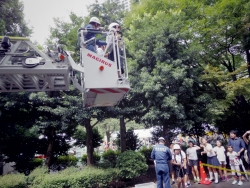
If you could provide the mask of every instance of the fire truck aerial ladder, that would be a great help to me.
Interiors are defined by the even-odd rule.
[[[130,85],[128,79],[128,72],[127,68],[125,46],[122,38],[117,38],[112,32],[90,31],[83,29],[79,29],[78,38],[80,45],[80,63],[77,64],[71,57],[70,52],[66,51],[61,47],[56,45],[48,45],[46,52],[43,52],[36,47],[32,43],[28,38],[0,36],[0,92],[16,92],[29,91],[31,92],[68,90],[71,82],[76,88],[82,92],[84,107],[113,106],[117,104],[130,90]],[[111,42],[107,46],[112,46],[114,54],[114,61],[110,60],[87,49],[86,46],[89,42],[95,42],[95,38],[88,41],[84,41],[84,36],[89,32],[94,32],[106,36],[111,36]],[[121,76],[120,72],[123,67],[124,72]]]

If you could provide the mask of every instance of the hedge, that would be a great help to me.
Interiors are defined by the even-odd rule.
[[[100,188],[107,187],[112,181],[116,181],[118,179],[119,175],[119,171],[116,169],[106,169],[106,170],[88,167],[87,167],[82,170],[80,170],[76,168],[68,168],[56,174],[50,175],[45,175],[39,185],[32,185],[31,188]]]
[[[26,188],[26,178],[24,174],[7,174],[9,175],[0,176],[0,188]]]

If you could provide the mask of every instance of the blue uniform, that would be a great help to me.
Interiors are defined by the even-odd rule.
[[[163,188],[163,183],[164,181],[165,186],[164,188],[171,188],[170,184],[169,175],[168,161],[171,160],[172,160],[172,155],[168,147],[167,147],[162,144],[157,144],[153,149],[151,154],[151,158],[155,160],[156,164],[155,166],[157,181],[157,188]]]
[[[96,34],[94,33],[87,33],[84,38],[85,42],[86,41],[94,37],[96,37]],[[96,53],[95,43],[90,43],[86,48],[90,50],[91,51],[95,52]],[[96,40],[96,44],[99,46],[103,46],[108,44],[104,41]],[[85,29],[89,29],[89,30],[93,29],[94,31],[95,27],[94,29],[93,25],[89,24],[85,26]]]

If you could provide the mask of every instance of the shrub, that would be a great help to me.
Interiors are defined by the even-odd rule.
[[[123,178],[129,179],[137,177],[146,172],[148,168],[148,165],[146,164],[146,160],[144,156],[139,152],[136,152],[129,150],[119,155],[116,162],[117,163],[116,166],[120,171],[120,176]]]
[[[78,161],[77,157],[76,157],[72,155],[65,155],[63,156],[59,156],[57,159],[57,164],[60,164],[66,167],[75,166],[77,165],[77,161]]]
[[[119,151],[115,151],[111,149],[107,149],[109,150],[103,152],[102,157],[103,161],[102,162],[103,165],[105,162],[106,166],[104,167],[111,167],[111,168],[115,167],[117,158],[120,153]]]
[[[43,162],[43,159],[39,158],[34,158],[31,163],[32,163],[33,167],[35,168],[39,166],[42,166]]]
[[[144,146],[138,151],[145,157],[147,164],[153,164],[153,160],[151,158],[151,153],[153,148],[152,147],[146,148],[148,147]]]
[[[86,188],[99,187],[97,188],[107,187],[112,181],[116,181],[118,179],[119,171],[120,170],[114,169],[107,169],[105,170],[91,167],[87,167],[82,170],[80,170],[76,168],[71,167],[56,174],[43,176],[45,177],[44,178],[41,182],[39,186],[31,186],[31,188]]]
[[[101,158],[101,156],[96,152],[94,152],[93,155],[94,161],[93,162],[95,165],[98,164]],[[87,165],[87,154],[84,154],[82,157],[82,163],[85,165]]]
[[[138,135],[134,133],[134,129],[132,128],[131,128],[126,131],[126,150],[131,150],[135,151],[139,149],[142,145],[140,139],[139,141]],[[120,148],[120,141],[121,143],[120,137],[120,133],[118,133],[117,136],[116,140],[116,144],[118,147],[119,150]]]
[[[27,184],[26,182],[26,178],[25,175],[21,174],[7,174],[9,175],[0,176],[0,188],[26,188]]]
[[[39,167],[35,169],[29,174],[29,177],[28,175],[27,180],[28,184],[32,184],[35,179],[42,179],[39,177],[44,177],[47,173],[48,175],[48,170],[49,172],[48,168],[44,167]],[[39,183],[39,181],[37,180],[35,181]]]

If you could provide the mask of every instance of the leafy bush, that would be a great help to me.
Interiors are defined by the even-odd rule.
[[[138,135],[134,133],[134,129],[132,128],[131,128],[126,131],[126,150],[133,150],[133,151],[137,150],[142,146],[141,142],[138,138]],[[116,140],[116,144],[118,147],[119,150],[120,148],[120,133],[118,133],[117,136]]]
[[[117,162],[116,166],[120,171],[120,177],[128,179],[137,177],[146,172],[148,168],[148,165],[146,164],[146,160],[144,156],[139,152],[136,152],[129,150],[119,155],[116,162]]]
[[[120,153],[119,151],[115,151],[111,149],[107,149],[109,150],[103,152],[102,157],[103,161],[101,162],[106,164],[106,167],[111,167],[111,168],[115,167],[117,158]]]
[[[98,164],[101,158],[101,156],[96,152],[94,152],[93,155],[94,161],[93,162],[95,165]],[[82,163],[85,165],[87,165],[87,154],[84,154],[82,157]]]
[[[28,184],[32,184],[33,183],[35,179],[41,179],[40,177],[44,177],[47,173],[48,175],[48,168],[44,167],[39,167],[35,169],[29,174],[29,175],[27,179]],[[38,180],[35,181],[37,182],[38,181],[39,184],[39,181]]]
[[[51,175],[46,175],[40,183],[40,185],[32,185],[31,188],[86,188],[99,187],[97,188],[107,187],[112,181],[116,181],[118,179],[119,171],[120,170],[114,169],[108,169],[104,170],[91,167],[87,167],[82,170],[80,170],[77,168],[72,167],[59,172],[59,173]]]
[[[153,148],[152,147],[146,148],[148,147],[144,146],[138,151],[145,157],[147,164],[152,164],[153,162],[153,160],[151,158],[151,153]]]
[[[39,166],[42,166],[43,162],[43,159],[39,158],[34,158],[32,161],[33,167],[35,168]]]
[[[26,188],[27,184],[26,182],[26,178],[25,175],[21,174],[10,174],[8,175],[0,176],[0,188]]]
[[[77,157],[76,157],[72,155],[62,155],[64,156],[59,156],[57,159],[57,164],[61,164],[66,167],[75,166],[77,165],[77,161],[78,161]]]

